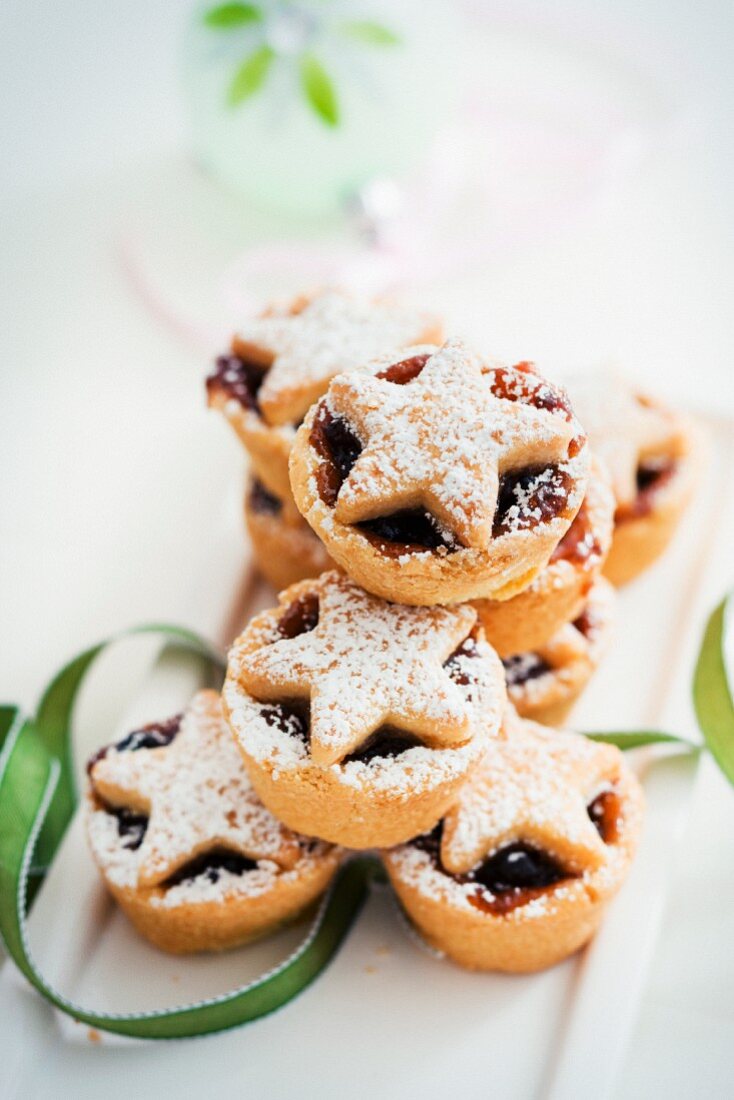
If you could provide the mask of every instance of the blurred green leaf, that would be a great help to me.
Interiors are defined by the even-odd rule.
[[[383,24],[370,20],[350,20],[341,24],[340,28],[343,33],[365,44],[380,46],[393,46],[400,45],[402,41],[398,35]]]
[[[693,688],[693,698],[697,719],[707,746],[727,779],[734,785],[734,704],[726,667],[725,652],[725,640],[731,612],[732,597],[728,596],[719,604],[708,620],[694,675]]]
[[[264,83],[275,55],[271,47],[264,45],[259,47],[247,57],[237,70],[231,82],[228,92],[228,101],[231,106],[236,106],[257,92]]]
[[[701,747],[685,738],[660,731],[644,730],[635,730],[633,731],[598,732],[585,733],[586,737],[594,741],[612,744],[623,750],[628,750],[654,744],[676,744],[685,746],[691,750],[697,750]]]
[[[300,67],[302,87],[307,101],[315,112],[328,126],[335,127],[339,122],[339,110],[336,92],[333,82],[322,65],[314,55],[307,53],[301,58]]]
[[[250,3],[233,2],[220,4],[206,12],[204,16],[204,21],[206,25],[214,28],[225,29],[261,21],[263,17],[263,13],[259,7]]]

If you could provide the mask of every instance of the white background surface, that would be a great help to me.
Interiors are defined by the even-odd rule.
[[[92,2],[23,4],[6,0],[0,11],[0,78],[2,355],[0,519],[0,692],[29,705],[48,674],[64,657],[115,628],[145,619],[186,617],[186,590],[207,559],[209,531],[218,527],[223,489],[240,459],[237,445],[204,409],[201,395],[202,357],[147,313],[119,263],[119,245],[146,196],[157,193],[162,175],[176,180],[184,142],[176,85],[176,53],[184,4],[155,0],[104,7]],[[661,80],[674,111],[672,121],[635,162],[634,171],[609,172],[598,188],[570,211],[489,257],[483,269],[430,290],[456,322],[498,353],[533,358],[556,367],[615,358],[686,403],[734,411],[734,294],[731,41],[732,7],[711,2],[563,5],[560,39],[541,7],[520,6],[534,29],[528,57],[561,56],[560,67],[526,66],[524,83],[578,73],[577,51],[568,61],[567,38],[582,25],[592,66],[598,53],[633,42],[640,71]],[[731,1096],[734,1090],[734,967],[730,915],[734,894],[734,799],[711,769],[705,769],[681,855],[664,931],[618,1095]],[[42,1008],[30,1008],[28,1024],[40,1036],[53,1030]],[[491,5],[502,38],[514,33],[505,6]],[[241,212],[242,240],[257,216]],[[222,198],[223,217],[233,219],[232,207]],[[89,1093],[103,1087],[92,1072]],[[187,293],[192,275],[181,271]]]

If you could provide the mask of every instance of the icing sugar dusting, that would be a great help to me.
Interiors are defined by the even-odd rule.
[[[278,637],[278,610],[257,618],[233,647],[223,695],[230,723],[248,756],[270,768],[276,781],[281,770],[308,769],[318,762],[346,785],[388,791],[395,797],[409,797],[464,772],[468,761],[482,755],[487,734],[495,733],[504,703],[503,676],[499,659],[485,642],[476,642],[471,653],[453,655],[474,626],[475,613],[469,608],[417,608],[391,604],[366,594],[339,573],[329,573],[302,588],[319,594],[319,623],[313,631],[288,640]],[[426,742],[396,756],[341,762],[382,724],[409,731]],[[292,698],[296,692],[311,700],[311,754],[306,740],[285,722],[268,721],[269,700]],[[317,734],[329,749],[323,762],[316,761],[313,746]],[[314,708],[314,695],[322,701]],[[274,658],[260,662],[270,652]]]
[[[294,882],[311,868],[331,847],[322,843],[304,852],[291,870],[284,870],[271,860],[259,860],[253,869],[239,875],[222,868],[218,869],[215,882],[204,874],[183,880],[172,887],[156,886],[146,889],[146,895],[151,906],[170,908],[185,904],[221,903],[232,898],[253,898],[263,895],[281,883]],[[90,846],[108,881],[119,888],[139,889],[138,879],[141,860],[140,849],[128,849],[121,843],[116,817],[90,802],[87,809],[87,830]]]
[[[256,898],[268,893],[277,887],[293,883],[315,865],[316,859],[327,851],[329,845],[321,845],[317,851],[304,855],[292,870],[285,871],[272,861],[264,860],[258,861],[255,868],[243,874],[235,874],[226,870],[219,870],[217,880],[213,882],[203,875],[182,882],[160,893],[154,893],[150,900],[152,905],[162,908],[173,908],[182,904],[202,904],[240,898]]]
[[[93,795],[102,802],[90,814],[89,833],[93,851],[111,881],[121,885],[157,886],[193,858],[213,848],[226,848],[259,863],[264,862],[288,871],[303,856],[298,837],[279,823],[257,798],[232,735],[222,719],[219,700],[213,691],[196,694],[182,721],[179,734],[165,747],[129,752],[110,751],[93,766],[91,776]],[[134,850],[125,847],[118,833],[116,818],[104,809],[104,805],[125,806],[150,815],[141,847]]]
[[[98,863],[102,867],[107,878],[117,886],[134,888],[137,883],[140,860],[140,851],[125,847],[120,838],[117,820],[113,815],[95,806],[94,802],[90,799],[87,805],[87,833],[91,849]]]
[[[333,417],[347,419],[364,447],[340,489],[334,514],[341,523],[353,523],[421,502],[467,546],[480,549],[489,545],[497,505],[500,473],[535,466],[557,466],[567,461],[569,446],[579,427],[571,417],[526,403],[495,396],[485,376],[482,360],[458,341],[449,341],[438,351],[421,346],[405,349],[404,356],[429,355],[425,365],[415,379],[401,386],[381,376],[391,361],[386,355],[358,371],[333,379],[325,401]],[[518,490],[514,528],[533,523],[527,490]],[[548,471],[537,476],[539,482],[558,475]]]
[[[625,379],[614,373],[596,374],[572,379],[569,385],[577,411],[595,453],[603,462],[609,471],[617,504],[630,505],[637,495],[637,470],[642,459],[669,459],[683,454],[686,448],[684,431],[680,419],[663,405],[636,392]]]
[[[458,748],[436,750],[423,747],[414,747],[395,757],[377,758],[369,762],[352,761],[346,764],[333,766],[342,784],[353,787],[358,790],[368,788],[374,791],[389,794],[394,798],[408,801],[418,792],[428,790],[442,783],[448,783],[466,774],[467,767],[484,753],[486,745],[482,737],[476,736],[467,744]]]
[[[273,362],[266,374],[258,395],[259,404],[265,418],[271,424],[283,423],[304,414],[316,396],[323,392],[334,375],[362,365],[377,355],[418,341],[438,327],[435,319],[423,313],[393,304],[354,297],[341,291],[327,290],[313,298],[295,314],[289,309],[273,311],[268,315],[252,321],[240,333],[241,341],[266,351],[273,356]]]
[[[441,871],[435,864],[428,853],[410,845],[406,845],[389,853],[387,857],[389,864],[400,879],[434,901],[439,901],[461,910],[479,914],[469,899],[476,895],[477,885],[470,881],[460,881]],[[618,864],[622,861],[612,858],[609,863],[593,872],[586,872],[580,876],[563,880],[527,902],[497,916],[482,913],[483,919],[515,923],[547,917],[558,911],[560,903],[584,899],[591,886],[601,891],[605,880],[612,881],[617,878],[612,869],[612,862]]]
[[[422,736],[428,744],[452,746],[466,741],[472,735],[469,702],[443,666],[474,625],[477,613],[472,607],[422,608],[391,604],[367,593],[341,574],[333,572],[321,577],[314,589],[319,593],[319,618],[315,629],[292,638],[281,638],[239,659],[239,677],[252,694],[260,699],[311,698],[311,756],[320,764],[336,763],[355,749],[381,724],[392,724]]]
[[[477,883],[453,877],[468,872],[507,843],[523,840],[555,855],[569,870],[569,877],[546,889],[542,894],[496,917],[483,914],[486,920],[523,921],[551,915],[563,904],[610,892],[619,882],[628,862],[624,831],[636,829],[638,808],[630,803],[618,822],[619,836],[616,842],[604,845],[590,820],[585,806],[601,791],[613,785],[626,770],[620,754],[611,746],[594,744],[579,735],[549,730],[530,722],[521,722],[514,716],[506,741],[493,743],[474,780],[463,789],[457,807],[445,819],[440,866],[429,852],[409,843],[384,854],[392,873],[426,897],[477,914],[469,899],[476,893]],[[450,865],[453,873],[443,870]]]
[[[490,746],[480,768],[445,819],[441,850],[442,862],[452,872],[468,872],[485,858],[506,844],[521,840],[537,844],[559,859],[562,864],[577,871],[600,866],[605,856],[605,846],[588,815],[586,807],[592,792],[596,793],[602,784],[618,773],[620,762],[618,750],[576,735],[518,722],[507,731],[507,738]]]

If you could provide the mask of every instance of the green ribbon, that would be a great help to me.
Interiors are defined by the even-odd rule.
[[[732,617],[733,597],[729,596],[720,603],[709,618],[695,669],[693,687],[693,698],[697,719],[707,746],[722,771],[730,783],[734,784],[734,701],[727,666],[726,640]]]
[[[151,624],[129,631],[90,648],[67,664],[44,692],[34,719],[24,719],[16,706],[0,706],[0,933],[13,960],[29,981],[50,1003],[76,1020],[99,1029],[131,1037],[157,1039],[185,1038],[216,1032],[261,1018],[292,1000],[320,974],[335,955],[366,900],[371,882],[385,880],[378,861],[365,857],[353,860],[342,867],[324,898],[305,940],[284,962],[260,978],[225,995],[167,1010],[122,1015],[92,1012],[64,997],[45,982],[33,961],[28,945],[26,915],[36,890],[56,852],[76,806],[71,727],[74,704],[89,669],[102,651],[125,635],[156,634],[201,657],[221,674],[223,657],[197,634],[179,627]],[[725,646],[728,604],[726,599],[711,613],[694,675],[694,704],[705,743],[728,779],[734,784],[734,704],[727,676]],[[701,747],[677,735],[651,730],[588,733],[588,737],[626,749],[664,743],[696,751]]]
[[[646,746],[665,744],[679,746],[683,751],[696,752],[702,747],[684,737],[656,730],[631,730],[625,731],[603,732],[599,731],[585,732],[584,736],[593,741],[615,745],[621,750],[626,751]]]
[[[219,1031],[261,1018],[292,1000],[320,974],[335,955],[365,901],[379,864],[368,858],[353,860],[342,867],[324,898],[304,941],[286,960],[265,975],[225,995],[162,1011],[125,1014],[96,1013],[70,1001],[46,982],[33,961],[28,942],[26,915],[34,894],[56,852],[76,806],[71,727],[74,704],[87,673],[100,653],[118,639],[130,634],[158,634],[203,658],[220,672],[224,664],[219,653],[192,631],[153,623],[135,629],[94,646],[67,664],[45,690],[34,719],[24,719],[16,707],[0,706],[0,933],[10,956],[29,982],[55,1007],[76,1020],[95,1028],[135,1038],[170,1039],[197,1036]]]
[[[693,753],[708,749],[726,778],[734,785],[734,700],[727,665],[727,639],[734,613],[734,595],[730,594],[724,597],[708,618],[699,650],[693,680],[693,701],[698,725],[703,738],[700,744],[680,736],[661,731],[649,730],[585,733],[590,739],[613,744],[624,750],[650,745],[668,744]]]

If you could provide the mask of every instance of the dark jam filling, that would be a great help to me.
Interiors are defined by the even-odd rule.
[[[334,417],[323,402],[316,413],[310,435],[310,443],[322,460],[318,467],[317,478],[317,487],[321,498],[330,508],[335,505],[341,487],[362,451],[362,444],[344,418]]]
[[[122,840],[122,847],[131,850],[137,850],[142,844],[148,825],[148,817],[127,808],[121,808],[105,807],[106,811],[117,819],[118,834]]]
[[[253,870],[257,867],[257,863],[251,859],[238,853],[225,849],[219,849],[203,853],[185,864],[165,881],[164,887],[169,888],[184,882],[192,881],[199,878],[203,878],[213,884],[219,880],[222,872],[226,871],[234,875],[241,875]]]
[[[441,845],[444,823],[440,821],[433,831],[412,841],[413,846],[427,853],[436,868],[459,883],[475,883],[477,890],[467,898],[471,905],[483,911],[495,914],[505,913],[540,896],[551,887],[572,877],[550,854],[532,845],[522,842],[515,842],[501,848],[469,873],[461,875],[450,874],[443,866],[441,860]],[[614,790],[608,790],[600,793],[587,807],[588,814],[605,844],[614,843],[618,836],[618,824],[620,813],[620,799]]]
[[[495,368],[489,372],[491,389],[494,395],[501,399],[520,402],[553,413],[561,413],[568,422],[572,421],[573,413],[568,396],[564,390],[552,386],[533,372],[533,363],[521,362],[510,368]],[[585,442],[585,436],[579,435],[571,440],[568,447],[568,454],[571,459],[578,454]]]
[[[501,476],[493,530],[494,537],[519,529],[532,527],[564,513],[573,481],[570,475],[555,466],[522,470]],[[387,555],[394,556],[429,550],[451,553],[463,548],[454,534],[444,528],[430,512],[422,508],[410,508],[355,524]],[[334,416],[325,403],[321,403],[314,418],[309,441],[321,459],[316,474],[319,496],[328,507],[335,506],[342,486],[362,452],[362,443],[344,418]],[[519,366],[515,371],[510,372],[501,367],[494,371],[493,392],[510,400],[520,400],[551,411],[561,410],[568,419],[572,415],[566,396],[536,378],[533,385],[523,386]],[[417,378],[430,356],[421,355],[395,363],[377,376],[402,386]],[[578,452],[584,440],[573,440],[569,447],[570,457]]]
[[[429,353],[415,356],[392,365],[383,372],[378,373],[376,377],[398,385],[405,385],[417,378],[430,357]]]
[[[614,843],[618,837],[618,825],[621,809],[619,795],[613,790],[607,790],[600,793],[587,807],[587,811],[601,838],[605,844]]]
[[[440,821],[431,832],[419,836],[411,842],[412,846],[428,853],[432,861],[443,873],[448,874],[444,869],[440,860],[440,850],[443,832],[443,821]]]
[[[393,758],[412,748],[422,745],[422,741],[411,733],[387,726],[378,729],[354,752],[345,757],[341,763],[359,762],[369,763],[377,759]],[[269,725],[274,726],[287,735],[301,740],[308,747],[310,743],[310,710],[308,701],[293,701],[261,704],[261,714]]]
[[[477,868],[464,877],[464,881],[477,883],[477,891],[467,899],[475,908],[492,913],[505,913],[544,893],[548,888],[569,877],[566,871],[547,853],[531,845],[523,843],[513,843],[502,848],[486,860]]]
[[[518,687],[531,680],[536,679],[551,671],[551,666],[535,652],[528,652],[523,654],[516,655],[503,659],[506,679],[508,687]]]
[[[252,511],[262,514],[278,515],[282,510],[283,505],[281,500],[270,492],[259,480],[254,480],[251,487],[249,498],[249,504]]]
[[[490,385],[493,394],[498,398],[530,405],[536,408],[546,410],[552,413],[562,412],[566,420],[571,420],[573,415],[569,399],[565,392],[552,386],[545,380],[532,373],[532,364],[524,362],[510,368],[497,367],[489,371]]]
[[[260,704],[260,712],[267,724],[290,736],[297,738],[307,745],[310,743],[310,710],[308,701],[295,700],[270,703],[264,702]]]
[[[449,532],[442,528],[435,518],[424,508],[407,509],[356,524],[361,531],[388,556],[400,556],[406,553],[434,550],[453,552],[461,548],[457,539]],[[333,507],[338,499],[339,491],[362,451],[362,444],[345,419],[333,416],[324,403],[319,406],[310,434],[310,443],[321,458],[316,475],[319,495],[327,506]],[[419,374],[429,356],[417,356],[392,366],[382,376],[403,385]],[[395,377],[389,377],[395,371]]]
[[[235,354],[228,354],[217,357],[215,367],[206,380],[207,393],[211,396],[222,392],[227,398],[235,400],[245,408],[259,412],[258,394],[267,370],[264,365]]]
[[[593,619],[588,610],[584,610],[573,622],[573,626],[585,637],[588,638],[593,631],[595,625]]]
[[[178,714],[162,722],[152,723],[130,732],[126,737],[112,745],[105,746],[92,756],[87,763],[87,773],[90,774],[95,764],[102,759],[113,749],[118,752],[124,752],[158,748],[168,745],[178,734],[183,716]]]
[[[617,509],[614,519],[618,522],[649,515],[655,507],[655,497],[673,478],[677,471],[677,464],[673,459],[639,464],[637,471],[636,479],[637,487],[637,494],[634,501],[628,505],[624,505]]]
[[[600,545],[594,536],[588,513],[583,504],[580,510],[566,533],[560,541],[551,555],[550,562],[567,561],[576,566],[583,568],[588,568],[596,562],[601,555],[602,550]]]
[[[278,621],[278,629],[281,636],[285,638],[292,639],[306,633],[310,632],[317,626],[319,618],[319,599],[317,593],[307,593],[296,600],[287,607],[281,615]]]
[[[462,686],[468,686],[471,682],[471,678],[467,672],[462,666],[461,658],[467,658],[472,659],[479,656],[475,636],[471,633],[450,656],[443,666],[457,685]]]
[[[443,875],[448,875],[449,872],[443,869],[441,862],[441,840],[443,836],[443,822],[439,822],[437,826],[431,829],[430,833],[426,833],[422,836],[418,836],[413,840],[410,841],[414,848],[418,848],[422,851],[427,851],[432,863],[441,871],[443,871]]]
[[[443,829],[443,821],[431,832],[411,842],[416,847],[427,852],[437,869],[455,881],[464,884],[476,884],[476,890],[468,896],[469,903],[482,911],[497,914],[505,913],[543,894],[547,889],[570,876],[549,854],[531,845],[517,842],[504,846],[469,873],[460,875],[451,874],[442,865],[440,852]]]
[[[424,744],[419,738],[409,732],[386,726],[378,729],[354,752],[345,757],[341,763],[345,764],[355,762],[369,763],[376,759],[393,758],[410,749]],[[287,735],[301,740],[308,747],[310,743],[310,710],[308,701],[297,701],[272,703],[261,703],[261,713],[265,721]]]
[[[493,536],[498,537],[511,531],[531,528],[564,514],[568,506],[568,498],[573,485],[573,479],[568,473],[555,466],[528,469],[502,475],[500,479],[497,505],[493,525]]]
[[[377,545],[383,553],[389,556],[399,557],[406,553],[415,553],[430,550],[452,553],[461,549],[461,545],[453,534],[441,527],[435,518],[426,510],[418,508],[404,510],[356,524],[358,528],[366,534],[370,542]]]
[[[554,413],[561,413],[568,422],[573,421],[573,413],[569,399],[564,390],[552,386],[533,372],[533,363],[521,362],[510,368],[495,368],[489,372],[491,389],[495,396],[506,400],[519,402]],[[572,458],[579,453],[586,440],[584,435],[579,435],[571,440],[568,447],[568,456]]]
[[[179,714],[159,723],[152,723],[133,731],[113,747],[119,752],[134,751],[163,747],[170,744],[179,732],[183,715]]]
[[[369,763],[374,760],[379,759],[394,758],[412,748],[421,746],[423,742],[417,737],[405,731],[386,726],[377,730],[353,753],[344,758],[342,763],[346,764],[352,762]]]
[[[87,772],[91,775],[94,765],[103,758],[113,749],[118,752],[132,752],[160,748],[170,744],[179,732],[183,715],[178,714],[162,722],[149,724],[132,731],[116,744],[102,748],[88,761]],[[118,808],[103,803],[105,811],[117,819],[118,834],[123,840],[122,847],[132,850],[138,849],[142,843],[148,826],[148,816],[125,807]]]

